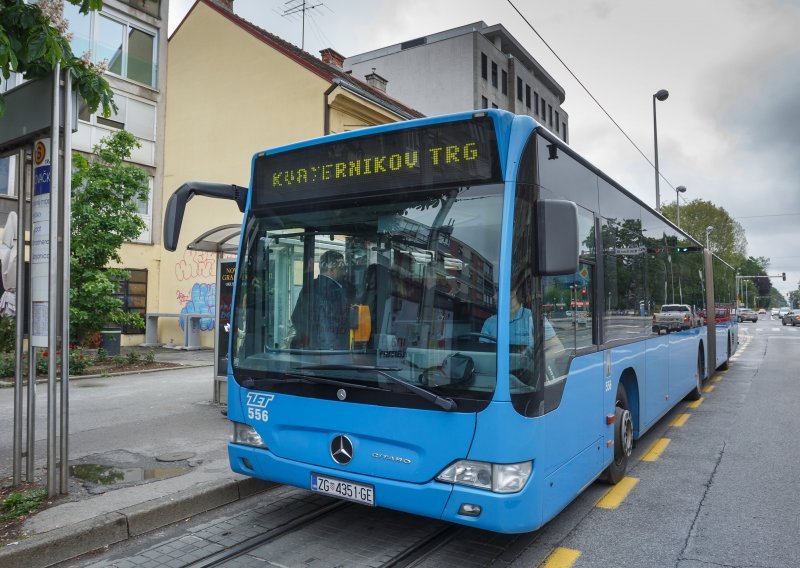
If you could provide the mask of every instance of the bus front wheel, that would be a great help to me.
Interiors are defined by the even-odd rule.
[[[625,389],[621,383],[617,391],[615,410],[614,435],[614,458],[604,473],[604,480],[610,484],[616,484],[623,479],[627,468],[628,460],[633,450],[633,431],[632,418]]]

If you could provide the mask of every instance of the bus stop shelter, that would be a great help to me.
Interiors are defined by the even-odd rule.
[[[203,233],[193,240],[187,246],[187,250],[211,252],[216,253],[217,262],[216,267],[216,296],[214,355],[214,371],[213,402],[219,404],[227,404],[227,384],[229,333],[232,309],[232,302],[238,241],[241,230],[241,224],[231,224],[219,226]]]

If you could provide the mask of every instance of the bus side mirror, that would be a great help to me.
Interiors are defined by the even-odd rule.
[[[165,213],[163,235],[164,248],[173,253],[176,249],[187,202],[196,195],[201,195],[215,198],[232,200],[236,202],[240,211],[244,212],[246,204],[248,189],[237,185],[194,181],[190,181],[178,188],[169,199]]]
[[[183,195],[176,192],[169,198],[164,219],[163,240],[164,246],[168,251],[173,252],[176,250],[182,223],[185,210],[186,204],[192,195]]]
[[[549,276],[571,274],[578,270],[579,245],[577,218],[577,205],[570,201],[545,199],[537,202],[536,207],[537,239],[537,275],[542,276]]]

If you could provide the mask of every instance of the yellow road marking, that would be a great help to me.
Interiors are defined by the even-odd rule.
[[[679,415],[672,421],[671,426],[678,427],[680,427],[684,425],[691,415],[692,414],[686,413],[684,413]]]
[[[713,391],[714,389],[714,385],[708,385],[703,388],[703,392],[709,393]]]
[[[571,568],[582,553],[576,550],[558,547],[547,557],[542,565],[542,568]]]
[[[624,477],[621,481],[611,488],[607,492],[596,504],[597,507],[607,509],[617,509],[622,502],[639,481],[639,478]]]
[[[651,462],[655,461],[658,459],[669,444],[671,440],[667,438],[660,438],[654,442],[640,460]]]
[[[705,399],[701,397],[700,399],[687,403],[687,408],[695,409],[699,407],[703,401]]]

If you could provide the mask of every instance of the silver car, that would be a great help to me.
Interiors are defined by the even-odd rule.
[[[790,311],[785,314],[782,318],[782,325],[790,325],[795,326],[800,325],[800,310],[793,310],[795,311]]]

